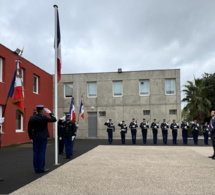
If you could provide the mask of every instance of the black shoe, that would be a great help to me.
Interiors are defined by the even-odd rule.
[[[214,158],[215,156],[213,154],[212,156],[208,156],[208,158]]]
[[[1,179],[0,177],[0,181],[3,181],[2,177]]]
[[[51,170],[47,169],[44,169],[43,173],[44,172],[49,172]]]
[[[72,159],[72,157],[68,156],[63,159]]]

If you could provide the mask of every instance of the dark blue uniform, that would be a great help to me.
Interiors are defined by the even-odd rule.
[[[114,124],[108,121],[103,124],[105,125],[109,128],[107,128],[108,138],[109,144],[112,144],[113,138],[113,131],[115,131],[115,127]]]
[[[173,122],[170,127],[172,130],[173,144],[177,144],[177,131],[179,127],[178,123],[175,123]]]
[[[125,144],[125,136],[127,132],[127,128],[126,124],[123,124],[122,122],[117,125],[120,126],[121,130],[120,128],[121,137],[121,140],[122,144]]]
[[[212,156],[212,158],[215,158],[215,117],[213,117],[210,121],[209,127],[209,131],[211,135],[211,139],[213,147],[214,153]]]
[[[50,117],[52,118],[48,118],[47,116],[41,114],[37,114],[33,116],[29,119],[28,128],[28,134],[30,139],[33,140],[33,161],[34,169],[36,173],[40,173],[44,172],[45,168],[45,155],[47,143],[47,138],[51,136],[49,136],[48,128],[47,126],[48,122],[56,122],[56,119],[52,113],[50,113]]]
[[[199,129],[200,127],[198,123],[193,123],[191,129],[192,127],[193,135],[193,140],[195,145],[199,144],[198,143],[198,139]]]
[[[73,156],[73,145],[72,136],[74,136],[76,131],[76,126],[74,122],[69,120],[70,121],[64,121],[63,125],[64,137],[63,135],[64,139],[65,147],[66,154],[66,158],[71,159]]]
[[[204,125],[203,128],[204,141],[205,145],[208,145],[208,140],[209,134],[208,136],[209,130],[209,125]]]
[[[130,130],[131,128],[132,142],[134,144],[136,144],[136,135],[137,129],[136,129],[138,126],[136,122],[131,122],[129,126]]]
[[[169,126],[168,123],[164,122],[162,124],[161,122],[161,127],[163,139],[163,143],[166,144],[167,144],[168,130]]]
[[[59,120],[58,123],[58,135],[59,143],[58,141],[59,147],[59,154],[63,154],[64,152],[63,153],[64,149],[64,137],[63,124],[62,120]]]
[[[189,123],[188,122],[184,122],[181,124],[182,134],[183,140],[183,144],[187,144],[188,139],[188,135]]]
[[[153,143],[156,144],[157,144],[157,136],[159,125],[158,123],[154,122],[151,124],[151,126],[153,134]]]
[[[141,130],[142,128],[142,133],[143,143],[146,144],[147,142],[147,130],[149,127],[148,123],[146,122],[142,122],[140,125]]]

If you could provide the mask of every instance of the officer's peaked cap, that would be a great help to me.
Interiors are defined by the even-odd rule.
[[[155,118],[154,120],[156,120]]]
[[[37,110],[43,110],[44,106],[45,105],[38,105],[36,106]]]
[[[66,117],[70,117],[72,115],[70,113],[66,113]]]
[[[124,120],[121,122],[126,122]]]
[[[135,118],[132,118],[132,120],[135,120]]]
[[[146,120],[144,117],[143,120]]]

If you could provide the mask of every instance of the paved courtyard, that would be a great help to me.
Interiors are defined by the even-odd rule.
[[[143,146],[139,145],[135,146],[131,145],[99,145],[93,149],[56,169],[49,173],[25,186],[13,192],[12,194],[79,194],[160,194],[215,194],[214,188],[215,168],[215,161],[208,158],[212,153],[212,147],[188,146]]]

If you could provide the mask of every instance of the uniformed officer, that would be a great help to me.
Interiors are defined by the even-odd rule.
[[[36,173],[40,173],[49,171],[49,169],[45,169],[45,155],[47,143],[47,138],[51,136],[49,136],[48,128],[47,126],[49,122],[56,122],[56,119],[49,109],[43,107],[45,106],[42,105],[37,105],[37,114],[31,117],[30,118],[28,124],[28,134],[30,139],[33,143],[33,161],[34,169]],[[50,115],[51,118],[47,117],[48,116],[43,115],[43,110]]]
[[[137,126],[138,128],[137,121],[135,121],[135,118],[133,118],[131,124],[130,122],[129,128],[131,129],[132,141],[133,144],[136,144],[136,138],[137,128],[136,130]]]
[[[60,119],[59,118],[58,125],[58,136],[59,142],[58,140],[59,148],[59,154],[64,154],[64,151],[63,153],[64,149],[64,130],[63,126],[64,128],[63,124],[64,120]]]
[[[2,127],[2,123],[4,122],[4,117],[3,117],[1,118],[0,119],[0,135],[1,133],[2,128],[1,130]],[[1,147],[1,134],[0,136],[0,149]],[[3,178],[0,178],[0,181],[3,181]]]
[[[203,129],[204,141],[205,145],[208,145],[208,138],[209,134],[208,136],[209,132],[209,126],[207,122],[205,122],[204,126],[203,124]]]
[[[125,144],[125,136],[127,132],[127,127],[124,120],[117,125],[120,126],[121,140],[122,144]]]
[[[113,138],[113,132],[115,131],[115,127],[113,123],[112,124],[112,119],[108,119],[110,120],[106,120],[108,121],[103,124],[107,126],[108,138],[109,144],[112,144]]]
[[[197,120],[194,120],[194,124],[193,122],[191,129],[192,127],[193,135],[193,140],[195,145],[198,145],[198,136],[200,127],[198,123],[197,124]]]
[[[166,123],[166,119],[163,119],[163,123],[161,123],[161,127],[163,139],[163,143],[166,144],[167,144],[168,130],[169,126],[167,121]]]
[[[179,127],[178,123],[174,122],[176,121],[174,119],[173,122],[170,127],[172,130],[173,144],[177,144],[177,131]]]
[[[211,136],[211,139],[214,152],[212,156],[209,156],[209,158],[211,158],[215,160],[215,111],[213,111],[215,110],[211,111],[211,117],[212,117],[210,121],[209,128],[209,136]]]
[[[151,125],[152,130],[153,134],[153,143],[156,144],[157,144],[157,135],[159,127],[159,125],[156,121],[156,119],[154,119],[154,121]]]
[[[149,127],[148,123],[147,123],[145,118],[144,118],[142,123],[141,121],[140,128],[142,129],[142,133],[143,143],[146,144],[147,142],[147,130]]]
[[[182,132],[183,144],[187,144],[188,139],[188,135],[189,123],[185,120],[187,119],[184,119],[181,125]]]
[[[66,114],[66,119],[63,123],[63,129],[64,133],[62,134],[64,134],[63,138],[64,136],[65,149],[66,155],[65,159],[71,159],[73,156],[73,144],[72,135],[73,137],[76,131],[76,126],[74,122],[72,121],[71,120],[71,114],[69,113]]]

